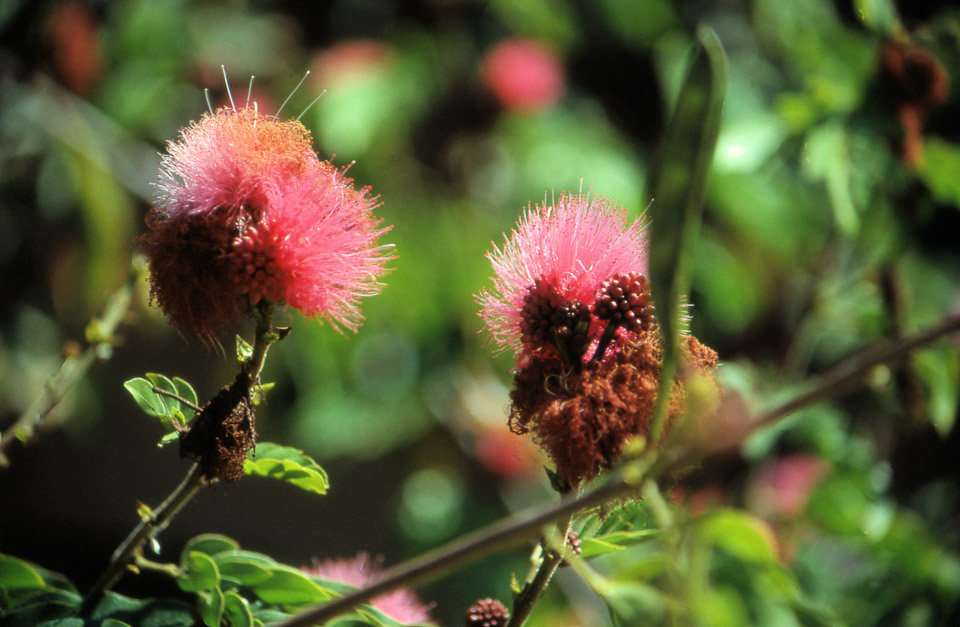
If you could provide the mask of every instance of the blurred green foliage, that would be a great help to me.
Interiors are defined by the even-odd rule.
[[[667,0],[391,2],[116,0],[0,3],[0,264],[6,305],[0,310],[0,428],[7,429],[57,369],[65,340],[77,337],[124,277],[153,192],[159,150],[206,110],[205,88],[216,107],[228,103],[220,66],[224,63],[234,99],[242,105],[253,74],[253,99],[264,112],[274,113],[308,69],[311,73],[280,114],[300,119],[313,132],[317,153],[349,168],[358,187],[370,185],[397,256],[383,294],[364,302],[365,324],[354,338],[291,315],[292,335],[272,350],[264,378],[277,383],[257,415],[269,440],[295,445],[331,471],[331,494],[354,489],[338,479],[335,465],[363,486],[386,484],[372,514],[354,494],[355,511],[324,511],[336,528],[349,528],[393,562],[551,496],[530,443],[511,452],[522,470],[507,470],[480,453],[485,437],[505,431],[511,356],[493,354],[481,331],[473,298],[491,274],[483,253],[510,228],[524,207],[575,189],[616,200],[637,216],[650,204],[649,178],[701,24],[714,28],[729,57],[729,79],[699,241],[692,253],[692,332],[720,353],[726,383],[756,408],[787,397],[804,377],[822,371],[872,341],[925,329],[960,304],[960,89],[936,93],[936,81],[960,85],[960,10],[950,1],[912,4],[881,0],[710,3]],[[740,458],[710,472],[703,485],[686,485],[673,534],[647,533],[659,526],[640,509],[630,531],[604,529],[588,519],[593,590],[605,589],[612,613],[563,576],[534,615],[535,625],[631,623],[683,609],[697,624],[952,624],[960,595],[956,416],[960,369],[957,344],[951,340],[920,352],[900,365],[875,371],[866,389],[801,412],[748,440]],[[36,456],[44,473],[79,473],[57,465],[65,445],[76,463],[90,465],[90,485],[136,482],[142,469],[94,474],[93,460],[111,457],[106,438],[133,415],[121,381],[160,370],[191,380],[203,399],[229,380],[230,358],[192,346],[148,306],[144,285],[131,324],[102,376],[95,373],[56,409],[51,423],[66,422],[71,437],[12,452],[10,473]],[[557,54],[566,89],[550,106],[534,112],[512,110],[497,100],[484,81],[483,58],[492,45],[511,36],[535,39]],[[528,560],[522,550],[461,571],[425,590],[441,623],[454,624],[473,600],[492,595],[508,602],[510,574],[522,579]],[[794,454],[815,457],[825,463],[799,512],[759,508],[746,496],[763,481],[763,470]],[[95,511],[74,525],[62,523],[55,560],[34,546],[30,561],[57,563],[70,578],[89,576],[88,555],[66,549],[95,527],[105,557],[130,521]],[[19,554],[14,542],[43,515],[20,503],[39,475],[0,475],[0,551]],[[296,536],[309,522],[278,518],[274,535]],[[24,582],[49,575],[8,559]],[[160,476],[179,475],[178,461],[167,455]],[[296,559],[305,564],[318,550],[312,544]],[[689,568],[678,569],[666,556],[681,555]],[[357,517],[379,530],[363,536]],[[782,480],[772,494],[799,488]]]

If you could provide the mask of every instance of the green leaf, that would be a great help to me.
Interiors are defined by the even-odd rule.
[[[161,417],[166,415],[166,406],[159,396],[153,392],[154,385],[146,379],[138,377],[125,382],[124,386],[134,399],[139,407],[149,416]]]
[[[580,557],[586,559],[623,549],[623,546],[597,538],[581,538],[581,550]]]
[[[211,589],[198,592],[197,596],[198,608],[201,618],[207,627],[220,627],[224,611],[225,601],[223,592],[217,587]]]
[[[100,623],[100,627],[132,627],[129,624],[112,618],[109,618]]]
[[[621,531],[601,536],[589,538],[581,538],[581,557],[586,559],[614,551],[654,538],[659,534],[659,530],[651,529],[643,529],[635,531]]]
[[[164,375],[156,373],[148,373],[144,376],[156,387],[172,394],[177,394],[177,388],[169,378]],[[170,414],[172,408],[179,407],[180,403],[175,399],[170,397],[157,394],[158,399],[162,402],[165,408],[165,413]]]
[[[17,590],[41,590],[47,587],[40,574],[27,562],[5,554],[0,554],[0,590],[6,591]]]
[[[604,588],[604,599],[609,607],[614,624],[625,627],[634,627],[640,625],[659,625],[666,611],[666,604],[661,594],[655,588],[638,582],[628,581],[611,581]]]
[[[255,386],[251,389],[251,401],[255,407],[264,401],[267,394],[277,385],[274,381],[269,383],[265,383]]]
[[[931,422],[941,437],[946,438],[953,428],[960,398],[960,358],[955,347],[924,350],[915,355],[916,369],[928,392],[928,411]]]
[[[245,362],[253,357],[253,347],[241,337],[237,334],[236,339],[236,350],[238,361]]]
[[[239,548],[239,544],[230,538],[219,534],[202,534],[190,539],[185,545],[180,555],[181,562],[186,560],[191,552],[196,552],[203,553],[209,556],[216,556],[222,554],[236,552]]]
[[[960,209],[960,177],[955,176],[960,169],[960,146],[932,136],[924,142],[924,158],[920,166],[918,174],[930,189],[931,194],[939,201],[953,206]]]
[[[124,386],[140,407],[147,415],[160,418],[165,427],[176,433],[178,429],[187,426],[188,417],[192,418],[196,412],[192,407],[174,398],[155,393],[154,388],[158,388],[181,397],[190,404],[197,405],[196,393],[190,384],[179,378],[170,379],[164,375],[153,373],[147,373],[145,378],[136,378],[126,381]],[[173,437],[168,433],[161,442],[161,445]]]
[[[245,462],[245,474],[275,478],[292,484],[305,490],[319,494],[325,494],[330,486],[326,473],[314,460],[297,449],[266,442],[257,445]]]
[[[220,582],[220,575],[216,564],[207,554],[196,551],[189,551],[186,559],[181,563],[182,575],[177,578],[177,584],[183,590],[189,592],[207,591],[217,589]]]
[[[698,49],[680,92],[665,136],[652,180],[653,202],[651,209],[649,268],[651,289],[663,338],[663,351],[660,392],[651,430],[651,441],[658,441],[666,416],[666,404],[672,396],[668,393],[676,371],[681,303],[689,287],[692,258],[701,220],[703,199],[718,137],[727,72],[726,54],[714,31],[703,27],[698,34]]]
[[[706,627],[723,627],[735,625],[747,625],[751,623],[750,616],[740,597],[734,589],[727,587],[722,588],[710,588],[702,589],[692,600],[691,608],[697,619],[696,624]]]
[[[270,577],[266,580],[250,587],[253,592],[265,603],[280,605],[297,605],[321,602],[331,598],[332,594],[329,590],[319,585],[299,571],[286,567],[278,567],[270,570]]]
[[[252,586],[267,580],[272,576],[269,568],[263,564],[262,560],[255,559],[247,556],[222,554],[214,558],[222,579],[243,586]]]
[[[46,621],[51,621],[47,624],[56,624],[75,615],[76,611],[82,600],[79,595],[59,590],[44,592],[31,591],[26,599],[4,599],[4,607],[2,615],[4,627],[35,627],[42,624]]]
[[[94,621],[107,620],[111,619],[124,622],[132,626],[161,625],[165,627],[190,627],[197,624],[197,615],[194,609],[182,602],[169,599],[146,600],[132,599],[108,591],[90,618]]]
[[[866,26],[882,34],[889,36],[902,26],[894,2],[890,0],[853,0],[856,14]]]
[[[176,389],[176,393],[182,398],[188,401],[194,405],[199,405],[197,393],[189,383],[180,377],[173,377],[173,383]]]
[[[238,550],[225,551],[218,554],[215,559],[220,560],[230,560],[234,559],[246,561],[257,564],[268,569],[281,565],[276,560],[266,555],[259,553],[236,549]]]
[[[724,509],[712,513],[702,518],[699,527],[700,536],[707,541],[743,561],[768,564],[777,562],[773,534],[763,521],[738,510]]]
[[[232,591],[224,594],[223,617],[229,623],[230,627],[252,627],[254,623],[254,619],[248,601],[235,592]]]

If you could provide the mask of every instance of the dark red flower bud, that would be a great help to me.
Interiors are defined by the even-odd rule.
[[[506,607],[499,601],[491,598],[486,598],[477,601],[467,612],[464,623],[466,627],[506,627],[510,614]]]

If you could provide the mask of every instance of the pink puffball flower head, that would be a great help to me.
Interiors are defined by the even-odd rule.
[[[151,273],[151,297],[176,326],[205,342],[213,341],[219,330],[234,323],[264,299],[272,303],[286,303],[308,317],[323,317],[334,325],[355,331],[362,319],[358,301],[383,289],[377,277],[385,271],[389,247],[376,244],[385,231],[371,212],[378,202],[365,189],[355,190],[343,171],[319,159],[312,148],[310,132],[298,121],[281,121],[259,114],[255,107],[234,109],[227,106],[182,130],[178,140],[169,144],[161,162],[158,203],[147,215],[148,232],[141,237]]]
[[[313,567],[306,567],[302,569],[307,575],[323,580],[347,585],[357,588],[362,588],[372,583],[379,577],[381,570],[377,560],[372,560],[368,554],[360,553],[354,558],[340,558],[321,561],[315,559]],[[436,625],[429,616],[430,608],[422,603],[411,589],[400,588],[374,598],[370,601],[370,605],[395,621],[404,625]]]
[[[482,308],[480,314],[499,348],[517,351],[519,363],[529,357],[549,355],[556,344],[557,330],[580,336],[581,347],[576,350],[578,358],[585,350],[582,344],[595,337],[602,323],[593,312],[606,282],[615,277],[637,277],[644,281],[647,263],[644,222],[641,218],[628,223],[626,211],[599,197],[588,198],[581,194],[564,193],[554,205],[528,208],[501,249],[496,247],[487,255],[493,266],[493,292],[483,291],[476,297]]]

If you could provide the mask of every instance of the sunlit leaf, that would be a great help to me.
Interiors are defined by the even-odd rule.
[[[254,619],[248,601],[235,592],[231,591],[226,593],[224,596],[223,617],[228,621],[230,627],[252,627],[254,623]]]
[[[199,405],[197,394],[193,387],[185,380],[179,377],[173,377],[173,383],[176,389],[176,393],[182,398],[194,405]]]
[[[222,579],[239,585],[250,586],[263,582],[271,577],[271,570],[264,565],[263,560],[257,559],[242,555],[220,554],[214,558]]]
[[[5,554],[0,554],[0,589],[9,590],[42,589],[46,587],[43,579],[37,571],[25,561]]]
[[[154,385],[149,381],[143,378],[135,378],[125,382],[124,386],[137,403],[137,404],[147,415],[159,417],[166,415],[166,405],[158,395],[153,392]]]
[[[253,347],[241,337],[237,334],[236,339],[236,352],[238,361],[244,362],[250,359],[253,355]]]
[[[328,599],[332,596],[330,591],[322,587],[300,572],[291,568],[279,567],[270,570],[270,578],[249,587],[263,602],[286,606],[320,602]]]
[[[776,559],[775,540],[772,533],[763,521],[741,511],[730,509],[724,509],[709,514],[701,519],[698,528],[700,537],[718,547],[723,549],[740,560],[762,563],[773,563]]]
[[[207,591],[218,588],[220,581],[220,575],[216,563],[207,554],[196,551],[189,551],[185,560],[181,563],[182,575],[177,578],[177,584],[183,590],[188,592]]]
[[[266,442],[257,444],[256,448],[246,460],[244,470],[246,474],[275,478],[292,484],[305,490],[319,494],[325,494],[330,485],[326,473],[315,461],[300,450]]]
[[[922,380],[928,392],[928,402],[927,406],[931,422],[941,437],[946,438],[954,427],[960,396],[960,357],[955,347],[925,350],[915,355],[915,362],[918,374]]]
[[[960,177],[956,176],[960,168],[960,146],[937,138],[929,138],[924,145],[924,157],[918,173],[930,189],[933,196],[941,202],[949,203],[960,210]]]
[[[219,627],[222,623],[222,619],[224,611],[225,601],[223,592],[218,586],[211,589],[198,591],[197,598],[198,608],[202,621],[209,627]]]
[[[203,534],[194,537],[185,544],[180,557],[181,561],[186,560],[191,552],[196,552],[203,553],[209,556],[215,556],[226,553],[236,552],[239,548],[239,544],[230,538],[219,534]]]

